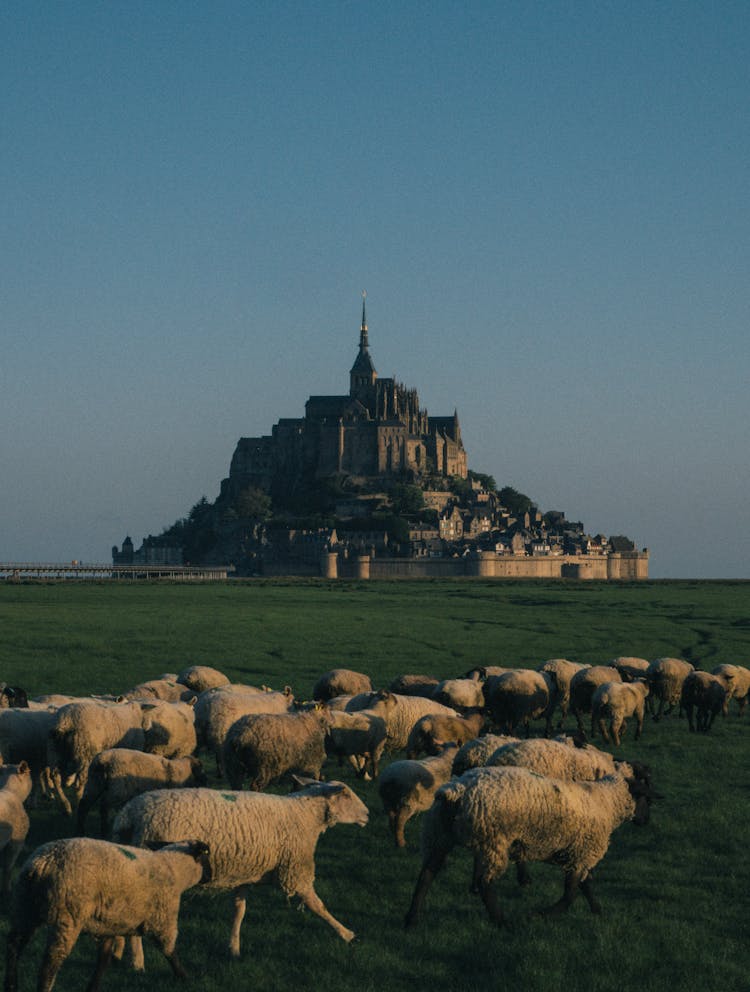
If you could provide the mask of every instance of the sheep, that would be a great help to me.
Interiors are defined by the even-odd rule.
[[[192,756],[169,759],[157,754],[151,754],[123,748],[105,749],[95,756],[90,764],[88,777],[77,811],[77,833],[84,835],[87,816],[96,803],[100,802],[100,831],[103,836],[107,834],[110,809],[124,805],[130,799],[146,791],[161,788],[189,787],[207,785],[207,780],[200,760]]]
[[[0,708],[28,708],[29,702],[27,692],[25,689],[19,686],[11,686],[3,684],[0,690]]]
[[[438,683],[432,694],[432,698],[441,703],[460,711],[478,707],[483,707],[484,701],[481,684],[477,680],[465,679],[448,679]]]
[[[224,775],[223,756],[223,746],[226,735],[233,723],[242,716],[254,713],[287,713],[295,701],[289,687],[282,692],[266,692],[250,687],[238,688],[228,685],[207,690],[199,696],[195,706],[195,719],[198,744],[198,750],[205,748],[214,755],[217,765],[217,770],[220,776]]]
[[[471,768],[484,766],[496,750],[505,744],[519,740],[519,738],[508,735],[487,734],[487,735],[469,741],[460,747],[454,761],[453,768],[453,776],[459,776]]]
[[[224,767],[232,789],[240,789],[246,776],[250,776],[250,790],[260,791],[289,772],[307,776],[318,780],[326,757],[325,740],[333,722],[333,715],[325,708],[297,713],[271,714],[252,714],[239,718],[228,731],[223,748]]]
[[[585,738],[585,732],[582,720],[583,714],[591,712],[593,696],[597,687],[607,682],[622,682],[621,675],[615,668],[608,666],[593,666],[581,670],[573,675],[570,684],[570,695],[571,707],[577,722],[578,730],[581,736]]]
[[[414,815],[431,807],[435,793],[451,776],[453,761],[458,750],[454,743],[448,743],[435,755],[419,760],[406,759],[392,762],[382,773],[378,785],[378,791],[392,831],[396,847],[406,847],[404,830],[406,824]]]
[[[432,755],[438,754],[443,744],[453,741],[457,746],[461,746],[478,735],[485,723],[485,717],[482,710],[477,710],[464,717],[453,717],[442,714],[430,714],[420,718],[414,725],[407,741],[407,759],[413,759],[423,752]]]
[[[184,757],[194,753],[197,746],[194,705],[196,697],[191,695],[189,702],[174,702],[160,701],[142,703],[144,738],[144,750],[168,758]]]
[[[3,765],[0,769],[0,860],[2,866],[2,892],[6,897],[10,892],[12,870],[28,834],[30,823],[24,805],[32,790],[32,777],[30,768],[26,760],[17,764]]]
[[[663,715],[668,715],[676,705],[680,702],[683,683],[685,679],[694,668],[691,664],[681,659],[669,657],[663,657],[651,662],[647,671],[647,676],[654,699],[659,701],[657,711],[654,717],[654,721],[659,721]]]
[[[389,709],[396,705],[396,699],[391,694],[369,709],[352,712],[331,710],[332,720],[329,734],[325,739],[326,754],[339,757],[339,763],[344,756],[349,757],[357,775],[367,780],[378,776],[379,762],[385,746],[387,734],[386,715]]]
[[[546,777],[561,779],[567,781],[593,781],[616,772],[619,766],[611,755],[590,745],[576,747],[572,740],[552,740],[536,738],[536,739],[512,741],[501,746],[492,753],[484,764],[488,767],[513,766],[526,768]],[[632,773],[632,769],[626,765],[626,773]]]
[[[131,701],[158,700],[170,702],[185,702],[195,698],[195,692],[171,679],[159,678],[140,683],[122,694],[123,699]]]
[[[750,693],[750,670],[743,666],[728,664],[723,664],[716,666],[711,673],[718,676],[724,680],[728,690],[727,704],[732,697],[737,701],[739,709],[739,716],[743,715]]]
[[[498,676],[516,669],[499,666],[478,666],[465,673],[464,678],[470,679],[476,681],[484,681],[493,676]]]
[[[180,900],[184,891],[198,883],[210,881],[209,847],[201,841],[180,841],[154,852],[86,837],[50,841],[37,848],[23,866],[15,889],[6,957],[5,992],[17,992],[19,957],[35,931],[46,924],[49,932],[38,980],[37,992],[48,992],[53,988],[58,971],[72,950],[81,931],[102,939],[95,973],[88,987],[91,992],[99,989],[102,976],[111,958],[115,937],[138,933],[152,936],[178,977],[188,977],[176,953]]]
[[[252,792],[226,792],[208,789],[159,790],[134,798],[120,811],[114,826],[114,836],[123,842],[142,844],[154,839],[170,840],[184,835],[187,830],[211,837],[212,888],[233,890],[235,911],[229,944],[230,953],[234,958],[240,955],[240,927],[245,911],[248,885],[274,880],[288,896],[296,895],[314,913],[327,922],[344,941],[349,942],[356,936],[330,914],[314,889],[315,870],[314,857],[318,837],[329,827],[341,822],[366,826],[369,814],[366,805],[343,782],[305,783],[301,790],[285,796]]]
[[[647,678],[647,673],[650,663],[645,659],[637,657],[624,656],[620,656],[609,662],[609,666],[615,668],[620,674],[623,681],[633,681],[640,679]]]
[[[51,774],[49,770],[47,747],[48,735],[55,723],[56,711],[48,709],[10,709],[0,709],[0,757],[3,762],[17,763],[25,760],[30,767],[33,786],[29,806],[36,805],[40,795],[45,795],[49,791]]]
[[[401,696],[397,694],[392,694],[397,704],[388,711],[386,718],[387,728],[386,752],[392,752],[405,749],[408,743],[409,734],[416,723],[422,716],[431,715],[458,716],[455,710],[430,699],[414,696]]]
[[[510,861],[541,861],[560,865],[566,873],[563,898],[543,912],[551,916],[568,909],[581,888],[592,912],[601,912],[592,890],[591,872],[606,853],[613,830],[628,818],[641,825],[649,820],[649,802],[655,795],[648,784],[616,774],[591,782],[568,782],[544,777],[520,767],[474,768],[438,790],[433,805],[424,818],[422,833],[422,866],[405,921],[407,928],[416,924],[434,876],[443,868],[448,854],[459,843],[474,850],[474,882],[492,921],[501,926],[504,922],[493,882],[504,874]]]
[[[388,689],[392,692],[401,695],[413,695],[422,696],[426,698],[431,698],[435,687],[438,683],[438,679],[428,675],[420,674],[402,674],[393,679],[388,685]]]
[[[530,720],[544,714],[548,709],[555,685],[553,678],[549,673],[524,669],[520,669],[489,677],[484,684],[484,696],[487,708],[492,720],[502,733],[512,734],[518,724],[522,724],[528,737]]]
[[[576,663],[564,658],[556,658],[543,662],[537,669],[541,672],[546,672],[552,676],[555,685],[547,712],[547,725],[545,733],[548,737],[551,729],[551,719],[558,705],[562,714],[557,728],[562,727],[567,716],[570,704],[570,683],[574,675],[579,671],[590,666],[582,663]]]
[[[606,682],[597,687],[592,698],[591,711],[592,735],[594,727],[598,726],[604,740],[610,742],[606,726],[608,720],[615,745],[619,746],[626,727],[625,721],[630,717],[635,717],[637,721],[635,739],[639,740],[642,733],[646,703],[650,691],[648,682],[644,679],[631,682]]]
[[[341,668],[327,671],[317,679],[312,691],[312,699],[326,701],[340,695],[353,695],[357,693],[372,691],[372,684],[369,676],[355,671]]]
[[[194,693],[200,693],[208,689],[229,684],[230,680],[225,674],[214,668],[203,665],[192,665],[180,671],[176,678],[176,682],[185,686]]]
[[[688,674],[682,685],[680,704],[682,710],[686,712],[690,731],[707,732],[711,729],[715,716],[723,710],[726,714],[726,705],[728,701],[728,691],[726,683],[721,677],[701,671],[693,671]],[[697,710],[695,722],[693,714],[694,706]]]

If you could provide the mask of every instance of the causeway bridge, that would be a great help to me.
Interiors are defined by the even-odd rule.
[[[11,581],[36,580],[183,580],[187,581],[196,580],[202,581],[225,580],[235,571],[234,565],[210,566],[190,566],[159,564],[143,564],[121,565],[86,563],[74,561],[69,563],[54,563],[0,562],[0,580]]]

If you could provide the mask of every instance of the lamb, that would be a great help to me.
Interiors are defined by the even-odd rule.
[[[245,911],[248,885],[274,880],[288,896],[297,895],[310,910],[328,923],[344,941],[350,942],[355,935],[330,914],[314,889],[315,870],[314,857],[318,838],[328,827],[340,823],[352,823],[364,827],[368,820],[367,806],[342,782],[306,783],[304,787],[299,791],[286,796],[248,792],[224,792],[208,789],[158,790],[135,798],[122,809],[115,823],[114,836],[119,840],[141,844],[156,839],[170,840],[182,836],[188,831],[211,837],[212,888],[233,890],[235,911],[229,944],[230,952],[236,958],[240,953],[240,927]]]
[[[477,737],[486,722],[483,710],[476,710],[464,717],[453,717],[442,714],[430,714],[420,718],[414,725],[407,741],[407,758],[414,759],[423,752],[432,755],[438,754],[445,743],[452,742],[459,746]]]
[[[254,713],[287,713],[294,702],[294,696],[288,686],[283,692],[266,692],[250,687],[239,688],[228,685],[208,690],[201,694],[196,703],[195,712],[196,730],[199,750],[203,747],[212,752],[216,760],[219,776],[224,775],[223,754],[223,747],[226,736],[230,728],[239,717]]]
[[[546,672],[552,676],[555,685],[550,702],[547,714],[548,721],[546,731],[547,736],[549,736],[551,725],[551,719],[558,705],[562,715],[557,728],[562,727],[567,716],[570,704],[570,684],[573,677],[577,672],[590,666],[585,664],[573,662],[563,658],[555,658],[542,663],[538,670],[542,672]]]
[[[740,717],[743,714],[750,694],[750,670],[740,665],[722,664],[713,669],[712,674],[718,676],[724,680],[728,690],[727,705],[730,698],[734,698],[738,704]]]
[[[608,682],[622,682],[621,675],[615,668],[608,666],[592,666],[577,672],[570,681],[570,693],[571,707],[576,719],[579,733],[585,738],[585,732],[582,720],[583,714],[591,712],[593,696],[598,686]]]
[[[178,977],[188,977],[176,953],[180,899],[185,889],[210,880],[209,847],[200,841],[180,841],[154,852],[86,837],[51,841],[37,848],[22,868],[15,890],[6,960],[5,992],[16,992],[18,979],[18,959],[35,931],[46,923],[49,933],[38,979],[37,992],[49,992],[53,987],[58,971],[72,950],[81,931],[102,938],[95,972],[88,989],[97,992],[104,972],[111,959],[115,937],[138,933],[152,936]]]
[[[658,705],[657,712],[654,717],[655,721],[659,721],[663,715],[669,714],[675,706],[680,702],[683,682],[694,668],[690,663],[678,658],[664,657],[651,662],[647,671],[647,678],[651,687],[651,692]]]
[[[435,687],[438,683],[438,679],[428,675],[420,674],[402,674],[393,679],[387,688],[392,692],[401,695],[413,695],[422,696],[426,698],[431,698]]]
[[[369,676],[355,671],[339,668],[327,672],[320,676],[313,687],[312,696],[314,700],[326,701],[340,695],[352,695],[362,692],[372,692],[372,684]]]
[[[400,760],[392,762],[383,772],[378,783],[378,791],[391,828],[396,846],[402,848],[406,846],[404,830],[407,822],[416,814],[429,808],[432,804],[435,793],[451,777],[453,761],[458,750],[454,743],[447,743],[437,755],[418,760]]]
[[[640,739],[643,727],[645,709],[649,691],[649,684],[644,678],[631,682],[607,682],[597,687],[593,695],[591,713],[592,737],[594,733],[594,727],[598,726],[604,740],[610,742],[606,727],[608,721],[614,742],[618,747],[621,742],[621,736],[626,728],[626,720],[631,717],[635,717],[637,721],[635,739]]]
[[[100,831],[103,836],[107,834],[110,808],[123,806],[130,799],[146,791],[162,788],[202,786],[208,784],[200,760],[192,756],[169,759],[157,754],[151,754],[123,748],[114,748],[102,751],[94,757],[89,767],[89,774],[77,812],[77,831],[79,835],[84,835],[87,816],[96,803],[100,802]]]
[[[701,671],[694,671],[689,673],[683,682],[681,694],[681,708],[686,712],[690,731],[708,732],[711,728],[716,715],[723,710],[726,715],[726,706],[729,698],[726,682],[718,676]],[[693,716],[694,708],[697,709],[695,722]]]
[[[509,735],[488,734],[467,742],[459,749],[454,761],[453,768],[453,776],[459,776],[471,768],[484,766],[496,750],[505,744],[517,741],[520,739]]]
[[[523,724],[528,738],[530,720],[544,714],[548,709],[555,686],[552,676],[548,673],[522,669],[505,672],[497,676],[490,676],[484,684],[484,693],[487,709],[493,721],[502,733],[512,734],[518,725]]]
[[[16,861],[22,849],[28,833],[30,824],[24,805],[31,792],[32,786],[32,776],[28,763],[23,761],[18,764],[4,765],[0,768],[0,862],[2,866],[2,892],[6,897],[11,891],[11,874]]]
[[[332,720],[329,734],[325,741],[326,752],[330,755],[339,757],[339,763],[344,756],[349,757],[357,775],[367,780],[378,776],[379,762],[385,746],[387,734],[386,714],[397,702],[391,693],[369,709],[352,712],[331,710]]]
[[[180,671],[176,679],[178,683],[185,686],[194,693],[200,693],[208,689],[229,684],[229,678],[222,672],[209,666],[201,665],[192,665]]]
[[[484,706],[484,701],[481,684],[477,680],[465,679],[448,679],[438,683],[432,694],[432,698],[441,703],[460,711]]]
[[[318,780],[326,757],[325,740],[333,722],[333,715],[325,708],[305,712],[278,714],[253,714],[239,718],[229,730],[224,743],[223,754],[224,765],[231,789],[240,789],[246,776],[250,776],[250,789],[256,791],[262,790],[288,773],[307,776]]]
[[[505,921],[497,900],[494,883],[506,871],[510,861],[542,861],[562,866],[565,873],[564,894],[545,914],[554,915],[568,909],[581,888],[592,912],[601,912],[593,893],[590,873],[607,852],[613,830],[628,818],[641,825],[649,820],[649,801],[655,797],[648,784],[616,774],[591,782],[566,782],[541,776],[523,767],[476,768],[442,786],[424,820],[422,834],[422,866],[405,922],[408,928],[417,922],[434,876],[443,868],[448,854],[458,843],[473,849],[475,862],[474,882],[492,921],[501,926]]]

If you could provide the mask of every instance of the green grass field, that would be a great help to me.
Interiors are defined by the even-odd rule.
[[[347,947],[316,917],[296,911],[275,887],[252,888],[243,930],[241,961],[230,962],[225,951],[232,906],[229,895],[194,892],[183,903],[179,946],[194,990],[256,989],[401,990],[411,989],[468,990],[519,988],[528,991],[608,992],[613,989],[746,990],[750,958],[746,939],[750,794],[750,714],[738,720],[735,709],[707,735],[691,735],[675,713],[658,724],[648,721],[637,745],[630,727],[618,754],[650,762],[657,787],[664,795],[647,827],[621,826],[595,876],[603,916],[593,917],[581,898],[564,918],[546,921],[531,915],[562,892],[562,873],[552,866],[532,865],[534,885],[520,891],[511,872],[500,884],[500,898],[511,924],[502,931],[490,926],[479,898],[469,893],[469,852],[457,851],[429,893],[424,921],[408,934],[401,927],[419,866],[419,818],[407,825],[407,850],[393,847],[374,787],[329,764],[325,774],[349,782],[372,810],[366,829],[340,825],[322,837],[317,854],[318,891],[333,914],[359,934],[356,944]],[[750,584],[740,582],[603,584],[508,582],[339,583],[262,580],[224,584],[7,584],[0,587],[0,678],[36,693],[115,691],[194,662],[215,665],[237,681],[292,687],[299,699],[309,696],[315,677],[332,666],[366,671],[379,686],[403,671],[455,676],[480,663],[531,666],[553,656],[599,664],[619,655],[680,656],[709,670],[722,661],[750,665]],[[177,989],[168,967],[153,949],[147,949],[147,973],[138,977],[121,965],[106,974],[105,989],[145,990],[157,982]],[[55,986],[63,991],[83,988],[95,959],[92,941],[83,937]],[[29,850],[50,837],[70,835],[73,824],[50,807],[33,811]],[[40,935],[25,953],[21,989],[34,989],[42,945]]]

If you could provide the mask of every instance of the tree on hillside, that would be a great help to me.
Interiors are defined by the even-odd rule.
[[[510,486],[504,486],[498,493],[501,504],[509,510],[514,516],[520,516],[527,512],[529,512],[534,504],[529,497]]]
[[[240,492],[234,503],[234,508],[238,516],[243,519],[264,519],[271,510],[271,499],[263,490],[255,487],[248,487]]]

